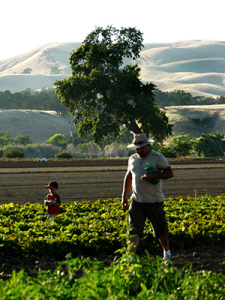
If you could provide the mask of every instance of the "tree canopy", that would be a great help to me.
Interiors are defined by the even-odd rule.
[[[56,92],[61,100],[62,105],[66,106],[69,113],[74,116],[74,124],[78,126],[78,131],[80,136],[84,136],[91,132],[96,143],[100,142],[104,137],[108,138],[119,137],[121,126],[125,124],[126,128],[134,133],[139,133],[143,132],[152,137],[160,143],[171,134],[171,126],[165,112],[158,106],[156,98],[154,94],[155,85],[151,83],[143,83],[140,79],[140,68],[137,63],[132,63],[138,58],[143,45],[142,33],[137,28],[125,28],[117,29],[109,25],[106,29],[99,27],[89,34],[78,49],[71,54],[70,61],[72,76],[55,82]],[[124,64],[129,61],[131,64]]]

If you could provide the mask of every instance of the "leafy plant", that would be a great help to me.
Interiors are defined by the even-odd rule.
[[[81,202],[63,203],[60,207],[60,213],[56,218],[49,222],[42,222],[46,220],[46,206],[39,204],[28,204],[22,205],[6,204],[0,205],[0,237],[1,257],[19,255],[17,254],[28,256],[34,255],[45,256],[45,255],[61,259],[70,252],[74,255],[82,255],[86,256],[100,252],[113,255],[119,249],[126,245],[127,214],[121,208],[120,199],[99,200],[93,203],[87,201]],[[213,198],[208,196],[202,197],[188,197],[168,198],[165,202],[165,209],[169,224],[170,238],[171,243],[174,249],[179,248],[191,249],[204,246],[205,243],[217,245],[225,242],[225,226],[224,222],[225,206],[225,197],[222,195]],[[143,254],[146,249],[150,252],[155,252],[160,251],[159,244],[153,236],[152,231],[151,224],[147,222],[142,241],[138,251]]]
[[[74,157],[73,156],[73,155],[67,152],[59,152],[61,153],[57,153],[55,156],[55,158],[69,159]]]
[[[95,143],[92,141],[91,141],[87,143],[78,144],[76,148],[76,151],[77,155],[84,157],[84,156],[91,157],[96,157],[100,156],[102,152],[100,147]]]
[[[63,134],[55,134],[55,135],[48,139],[45,143],[46,143],[52,144],[59,147],[66,148],[67,145],[66,140]]]
[[[1,204],[0,209],[0,237],[1,257],[6,258],[18,256],[32,256],[37,255],[41,257],[51,256],[53,258],[62,260],[56,270],[38,271],[35,278],[30,277],[22,270],[17,274],[14,270],[10,279],[6,281],[0,280],[1,300],[14,299],[34,299],[38,300],[53,299],[97,299],[101,300],[110,299],[138,299],[142,300],[181,299],[225,299],[225,275],[221,273],[217,274],[207,271],[194,272],[191,266],[180,269],[172,265],[162,265],[162,259],[153,257],[149,254],[158,249],[152,237],[151,224],[147,223],[146,229],[140,246],[140,256],[131,253],[129,245],[127,213],[121,209],[120,199],[99,200],[93,203],[86,201],[61,204],[59,216],[49,221],[45,220],[46,209],[44,205],[27,203],[23,205],[13,204]],[[224,223],[225,205],[225,195],[214,197],[187,197],[167,198],[165,202],[165,208],[169,223],[171,244],[176,248],[194,249],[209,244],[225,244],[225,227]],[[120,253],[108,266],[92,257],[100,253],[114,255]]]
[[[109,145],[107,145],[105,146],[104,151],[104,156],[107,157],[127,157],[129,152],[129,150],[126,146],[122,144],[117,144],[113,143]]]
[[[68,255],[68,259],[64,262],[60,262],[58,268],[54,271],[39,271],[36,278],[29,277],[23,270],[18,273],[13,271],[10,281],[0,281],[1,300],[15,299],[16,300],[22,299],[27,300],[34,299],[38,300],[53,299],[96,299],[100,300],[111,299],[123,300],[138,299],[142,300],[183,299],[190,299],[194,300],[203,299],[223,299],[225,296],[225,275],[221,273],[219,274],[214,274],[208,271],[203,271],[196,273],[190,268],[186,268],[182,270],[170,265],[163,266],[160,259],[154,261],[147,251],[145,257],[139,258],[138,256],[127,253],[122,257],[119,263],[114,261],[108,266],[103,266],[102,262],[95,259],[85,258],[72,258]]]
[[[19,144],[24,145],[31,144],[33,143],[31,139],[28,135],[24,134],[22,134],[18,135],[18,136],[14,138],[13,142],[16,144]]]
[[[177,153],[177,157],[185,157],[190,155],[190,153],[191,149],[192,151],[193,143],[189,135],[190,134],[185,134],[187,135],[182,135],[173,137],[168,144],[168,147],[170,147]]]
[[[8,149],[10,150],[5,150],[7,151],[3,152],[3,157],[6,158],[24,158],[25,154],[25,153],[15,149]]]
[[[12,143],[13,140],[10,135],[8,131],[4,132],[5,131],[1,131],[0,134],[0,146],[3,147],[11,143]]]
[[[196,152],[198,156],[201,156],[202,154],[206,157],[211,157],[222,156],[223,158],[225,149],[224,133],[217,131],[216,133],[206,134],[201,134],[199,138],[200,139],[195,139],[195,141],[193,144],[193,148]]]

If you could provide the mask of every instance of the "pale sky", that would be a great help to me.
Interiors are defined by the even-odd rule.
[[[224,14],[225,0],[219,0],[210,1],[202,0],[141,0],[137,1],[127,0],[19,0],[0,0],[0,60],[7,59],[53,42],[82,42],[88,34],[97,27],[105,27],[111,25],[117,28],[124,27],[136,27],[143,33],[144,43],[168,43],[189,40],[202,40],[225,41],[225,33]]]

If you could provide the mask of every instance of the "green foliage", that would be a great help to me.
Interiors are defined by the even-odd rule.
[[[40,157],[45,158],[54,158],[56,154],[62,151],[62,148],[51,144],[29,144],[24,146],[20,145],[19,146],[15,145],[9,145],[5,147],[0,149],[0,156],[2,156],[1,153],[3,154],[4,152],[9,150],[11,149],[15,149],[21,152],[24,152],[26,158],[31,158],[31,159]]]
[[[110,145],[106,145],[104,148],[104,156],[107,157],[127,157],[129,152],[129,150],[126,145],[121,144],[111,143]]]
[[[201,134],[199,138],[200,139],[194,139],[193,148],[199,157],[203,155],[206,157],[215,157],[219,156],[223,157],[224,155],[225,148],[224,133],[217,131],[216,133],[206,134]]]
[[[77,258],[69,259],[65,262],[61,262],[55,271],[39,271],[37,274],[37,279],[30,277],[23,271],[17,273],[13,271],[11,279],[7,281],[0,281],[1,300],[13,299],[18,300],[22,299],[27,300],[33,299],[37,300],[54,299],[75,299],[80,300],[84,299],[113,300],[129,300],[133,299],[146,300],[156,300],[189,299],[193,300],[208,299],[224,299],[225,295],[225,274],[214,274],[208,271],[201,271],[197,274],[190,268],[186,267],[183,271],[173,266],[164,266],[158,261],[154,262],[147,252],[147,256],[141,259],[134,255],[125,254],[120,263],[113,262],[110,266],[106,267],[99,261],[88,258]]]
[[[89,141],[91,142],[80,144],[78,144],[76,148],[76,153],[78,156],[85,157],[83,156],[92,157],[96,157],[101,156],[102,152],[100,147],[95,143],[93,141]]]
[[[189,135],[182,135],[174,137],[169,142],[167,147],[160,147],[157,151],[163,154],[167,157],[184,157],[188,156],[209,157],[224,157],[225,148],[224,133],[217,131],[216,133],[206,134],[201,134],[199,138],[195,137],[191,139]]]
[[[107,199],[92,203],[87,201],[81,202],[66,203],[61,206],[59,216],[49,221],[45,221],[46,208],[39,204],[1,204],[0,209],[0,235],[1,257],[6,258],[18,256],[35,256],[44,257],[49,256],[53,259],[67,259],[60,262],[58,268],[54,271],[38,271],[36,278],[29,277],[23,270],[18,273],[13,271],[10,280],[0,281],[1,300],[12,299],[34,299],[38,300],[53,299],[97,299],[101,300],[110,299],[138,299],[142,300],[181,299],[225,299],[225,275],[221,273],[217,274],[207,271],[194,272],[191,267],[186,267],[182,270],[170,264],[166,266],[162,264],[162,259],[153,257],[149,254],[156,250],[156,245],[152,236],[150,223],[148,223],[140,247],[140,256],[132,254],[127,247],[126,241],[128,237],[125,232],[129,229],[127,223],[127,213],[121,209],[120,199]],[[218,243],[225,244],[225,226],[224,222],[225,204],[225,195],[214,197],[188,197],[168,198],[165,202],[165,209],[169,224],[170,240],[174,248],[194,249],[209,244],[217,245]],[[91,257],[100,253],[115,255],[115,251],[120,254],[119,263],[115,258],[110,265],[106,266],[100,261]]]
[[[59,147],[63,147],[61,148],[65,149],[67,145],[65,136],[62,134],[55,134],[55,135],[49,138],[45,143],[47,143],[58,146]]]
[[[224,96],[219,97],[216,99],[212,97],[198,96],[192,96],[191,94],[186,92],[182,90],[177,90],[169,92],[164,92],[162,91],[157,89],[154,93],[155,93],[157,99],[160,106],[161,107],[176,105],[178,106],[181,105],[207,105],[220,104],[224,104],[225,102],[224,100],[225,98]]]
[[[74,121],[75,125],[78,125],[78,132],[80,136],[85,136],[89,133],[92,133],[95,142],[99,143],[105,138],[111,139],[119,136],[121,126],[126,126],[128,130],[137,133],[144,132],[148,135],[154,136],[155,140],[161,142],[171,134],[172,125],[168,124],[168,118],[164,111],[160,110],[153,92],[155,89],[155,85],[151,83],[143,83],[140,79],[140,69],[138,64],[130,65],[125,65],[125,59],[138,59],[143,40],[142,33],[135,28],[122,28],[119,30],[113,27],[109,26],[105,29],[99,28],[89,34],[79,48],[71,54],[70,61],[72,72],[72,77],[55,82],[56,92],[69,113],[75,116]]]
[[[30,136],[25,134],[21,134],[19,135],[13,139],[13,141],[15,144],[19,144],[24,145],[31,144],[33,143],[30,137],[28,137]]]
[[[40,91],[32,91],[30,88],[20,92],[12,93],[8,90],[4,91],[5,92],[0,91],[0,109],[27,109],[50,110],[54,110],[62,113],[63,114],[67,113],[66,108],[62,106],[60,101],[58,97],[53,88],[47,88]],[[23,71],[28,74],[32,69],[28,68]]]
[[[2,147],[6,146],[11,143],[12,143],[13,140],[12,139],[8,131],[4,132],[5,131],[1,131],[0,134],[0,147]]]
[[[44,158],[51,158],[55,157],[56,154],[62,151],[62,148],[55,145],[49,144],[29,144],[25,146],[24,145],[23,151],[25,152],[26,156],[26,157],[33,158],[41,157]]]
[[[12,93],[8,90],[4,91],[0,91],[0,109],[32,109],[51,110],[55,110],[61,112],[62,114],[66,114],[67,110],[65,106],[62,106],[60,101],[58,97],[53,88],[47,88],[40,91],[34,91],[30,88],[20,92]],[[169,92],[164,92],[158,89],[153,92],[156,96],[158,103],[160,107],[175,105],[200,105],[225,104],[225,97],[221,96],[216,98],[207,97],[203,96],[196,96],[194,98],[191,94],[181,90],[182,91],[177,90]],[[51,71],[53,73],[59,73],[62,71],[55,66]],[[32,72],[32,71],[29,67],[22,72],[28,74]]]
[[[221,96],[216,99],[216,103],[214,104],[225,104],[225,96]]]
[[[170,147],[177,153],[177,157],[185,157],[190,155],[190,151],[192,150],[193,144],[193,143],[189,135],[190,134],[185,134],[187,135],[183,135],[177,136],[172,138],[168,144],[168,147]]]
[[[3,152],[3,157],[6,158],[23,158],[25,157],[25,153],[15,149],[10,149]]]
[[[172,149],[169,147],[161,146],[163,147],[159,147],[161,148],[156,151],[162,154],[167,158],[176,158],[177,156],[177,152],[173,149]]]
[[[60,207],[60,213],[54,220],[42,222],[46,220],[46,208],[44,205],[28,203],[24,205],[2,204],[0,207],[0,244],[2,257],[21,255],[30,256],[34,255],[43,256],[50,256],[61,260],[66,254],[70,252],[74,255],[80,255],[87,256],[99,253],[100,249],[102,254],[108,254],[112,255],[120,248],[126,246],[127,219],[127,213],[121,209],[120,199],[99,200],[93,203],[88,201],[80,202],[63,203]],[[198,247],[202,247],[206,244],[210,244],[217,245],[225,242],[225,226],[224,222],[225,206],[225,197],[223,195],[215,197],[188,197],[168,198],[165,202],[165,210],[169,224],[170,240],[173,249],[185,248],[186,250]],[[159,250],[159,244],[152,234],[151,224],[147,222],[143,237],[139,247],[139,253],[143,254],[146,249],[150,252],[155,252]]]
[[[73,157],[73,155],[67,152],[59,152],[61,153],[57,153],[55,156],[55,158],[66,159],[74,158]]]

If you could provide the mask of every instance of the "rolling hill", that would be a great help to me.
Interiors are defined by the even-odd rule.
[[[57,133],[65,134],[74,128],[71,123],[73,117],[69,116],[62,116],[53,111],[23,110],[0,110],[0,126],[1,130],[8,131],[13,139],[20,134],[26,134],[30,136],[31,140],[35,143],[43,143],[52,136]],[[210,133],[218,131],[223,132],[225,131],[225,104],[223,105],[181,106],[170,106],[164,108],[171,124],[173,124],[173,135],[165,143],[165,144],[174,136],[189,134],[192,137],[198,137],[203,133]]]
[[[183,41],[183,42],[160,44],[145,44],[138,60],[141,70],[141,79],[145,82],[152,82],[160,89],[164,91],[183,90],[190,93],[194,96],[198,95],[214,97],[225,96],[225,42],[205,41]],[[56,80],[65,78],[70,76],[71,72],[69,62],[70,53],[82,44],[80,43],[51,43],[10,59],[0,61],[0,91],[10,90],[13,93],[28,89],[40,89],[46,87],[51,87]],[[34,143],[42,143],[55,134],[60,133],[64,134],[70,130],[72,117],[66,117],[58,115],[54,112],[20,109],[22,110],[0,110],[0,126],[1,130],[8,131],[13,138],[20,134],[28,134]],[[202,133],[209,133],[219,131],[223,132],[225,127],[225,105],[213,105],[207,106],[181,106],[165,107],[166,112],[170,120],[170,123],[174,124],[173,131],[173,135],[189,134],[198,137]]]
[[[35,143],[41,144],[57,133],[66,134],[72,129],[70,128],[74,129],[74,125],[70,122],[74,119],[70,116],[65,116],[59,115],[54,111],[24,110],[26,109],[16,110],[12,109],[10,110],[0,110],[0,126],[1,130],[8,131],[13,139],[20,134],[25,134],[30,136],[31,140]]]
[[[145,44],[143,49],[140,54],[140,58],[137,60],[141,68],[141,79],[145,82],[152,82],[160,89],[164,91],[183,90],[190,93],[194,96],[198,95],[216,97],[225,95],[225,42],[209,41],[185,41],[173,43],[161,44]],[[28,88],[33,89],[40,89],[46,87],[52,87],[52,84],[57,80],[69,77],[71,73],[69,62],[70,54],[79,47],[82,43],[53,43],[43,46],[21,55],[0,61],[0,91],[10,90],[12,93],[21,91]]]

